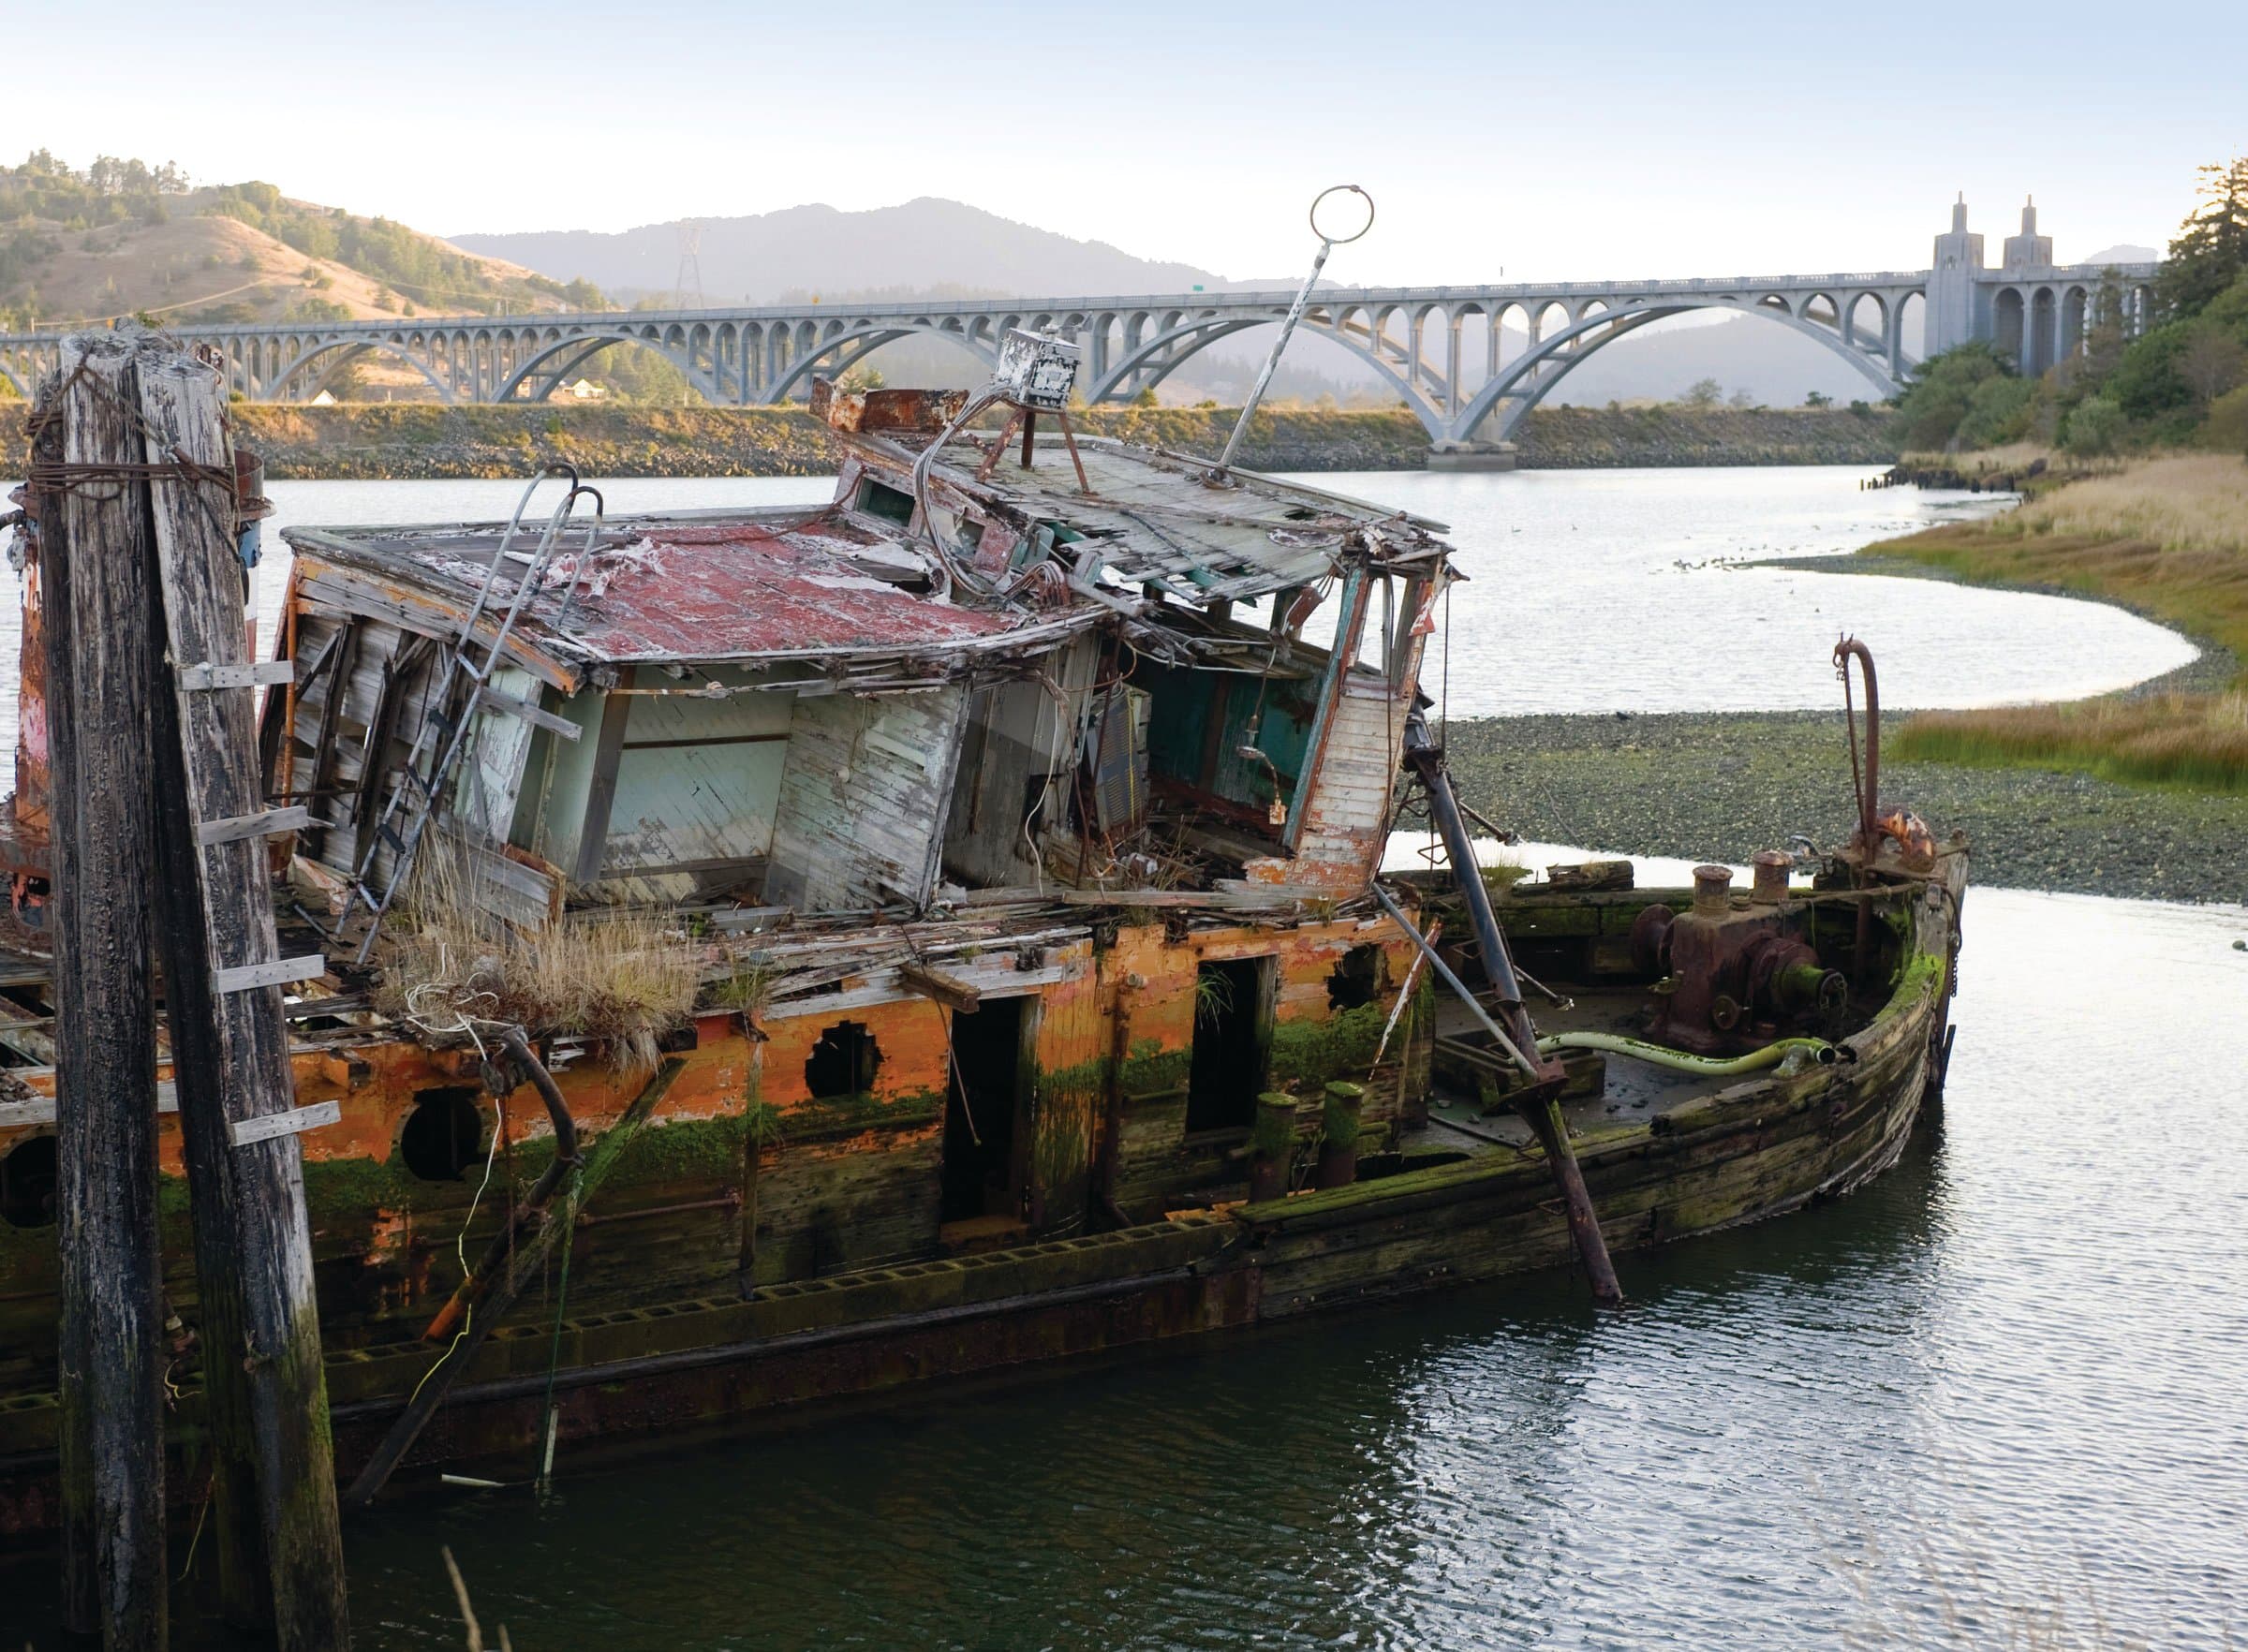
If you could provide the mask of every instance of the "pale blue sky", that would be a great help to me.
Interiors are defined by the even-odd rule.
[[[238,0],[229,6],[12,2],[0,155],[46,145],[81,166],[99,152],[176,160],[200,181],[265,177],[290,193],[444,232],[629,226],[824,201],[850,210],[939,194],[1063,232],[1244,277],[1297,272],[1309,257],[1301,206],[1324,184],[1354,180],[1378,197],[1381,223],[1329,269],[1340,281],[1429,282],[1560,275],[1696,274],[1917,267],[1960,188],[1993,247],[2031,190],[2063,260],[2122,240],[2160,245],[2191,202],[2194,166],[2248,151],[2248,3],[2207,0],[1999,7],[1922,3],[1847,6],[1295,6],[860,3],[845,6],[389,3],[340,8]]]

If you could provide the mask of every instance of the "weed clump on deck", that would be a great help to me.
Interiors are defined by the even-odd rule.
[[[630,911],[573,912],[537,925],[513,924],[495,916],[473,899],[470,874],[442,855],[434,854],[417,868],[407,896],[386,928],[381,978],[373,996],[376,1009],[433,1037],[447,1038],[506,1025],[521,1025],[532,1036],[581,1037],[606,1042],[613,1066],[626,1073],[654,1068],[659,1036],[684,1024],[693,1010],[700,981],[700,956],[682,932],[655,914]]]

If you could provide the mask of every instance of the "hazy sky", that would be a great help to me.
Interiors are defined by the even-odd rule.
[[[1381,222],[1328,268],[1346,283],[1799,272],[1919,267],[1959,188],[1995,246],[2032,191],[2063,260],[2122,241],[2161,245],[2192,200],[2195,165],[2248,151],[2248,5],[2240,0],[2022,5],[1454,5],[1246,7],[1190,4],[606,5],[590,0],[357,6],[13,0],[0,155],[45,146],[81,166],[100,152],[177,161],[200,182],[265,178],[295,195],[445,233],[627,226],[822,201],[849,210],[942,195],[1056,230],[1240,276],[1291,274],[1309,260],[1303,205],[1325,183],[1357,181],[1378,198]]]

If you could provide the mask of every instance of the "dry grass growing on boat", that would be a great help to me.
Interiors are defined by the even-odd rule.
[[[467,872],[452,858],[435,853],[417,866],[407,899],[386,928],[382,977],[374,1000],[378,1010],[436,1035],[459,1034],[469,1025],[521,1025],[534,1037],[551,1035],[602,1040],[619,1071],[645,1070],[658,1060],[657,1040],[686,1022],[695,1002],[701,974],[699,952],[682,934],[653,913],[575,913],[533,928],[503,922],[471,899]]]
[[[2082,769],[2113,780],[2248,791],[2248,464],[2227,456],[2204,454],[2149,459],[2118,474],[2071,482],[1990,522],[1948,525],[1868,549],[1915,560],[1972,582],[2054,589],[2116,601],[2230,650],[2241,674],[2226,693],[2111,697],[2081,703],[1922,714],[1906,724],[1896,744],[1899,755],[1921,760]]]

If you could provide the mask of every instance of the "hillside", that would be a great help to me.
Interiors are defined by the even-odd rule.
[[[519,266],[458,248],[404,226],[289,198],[264,183],[193,186],[174,169],[103,156],[81,171],[41,150],[0,178],[0,325],[56,329],[140,313],[174,322],[249,322],[572,308],[603,302],[601,294],[582,283],[574,288]]]
[[[762,214],[701,219],[698,260],[702,293],[710,304],[768,303],[797,296],[895,289],[898,296],[927,294],[939,287],[995,294],[1161,293],[1247,286],[1291,286],[1284,274],[1268,282],[1235,283],[1191,265],[1139,258],[1102,242],[1079,241],[954,201],[924,197],[892,207],[851,213],[814,203]],[[456,236],[453,244],[564,279],[583,278],[614,293],[670,296],[678,285],[683,250],[679,224],[656,224],[613,233],[575,230]]]

